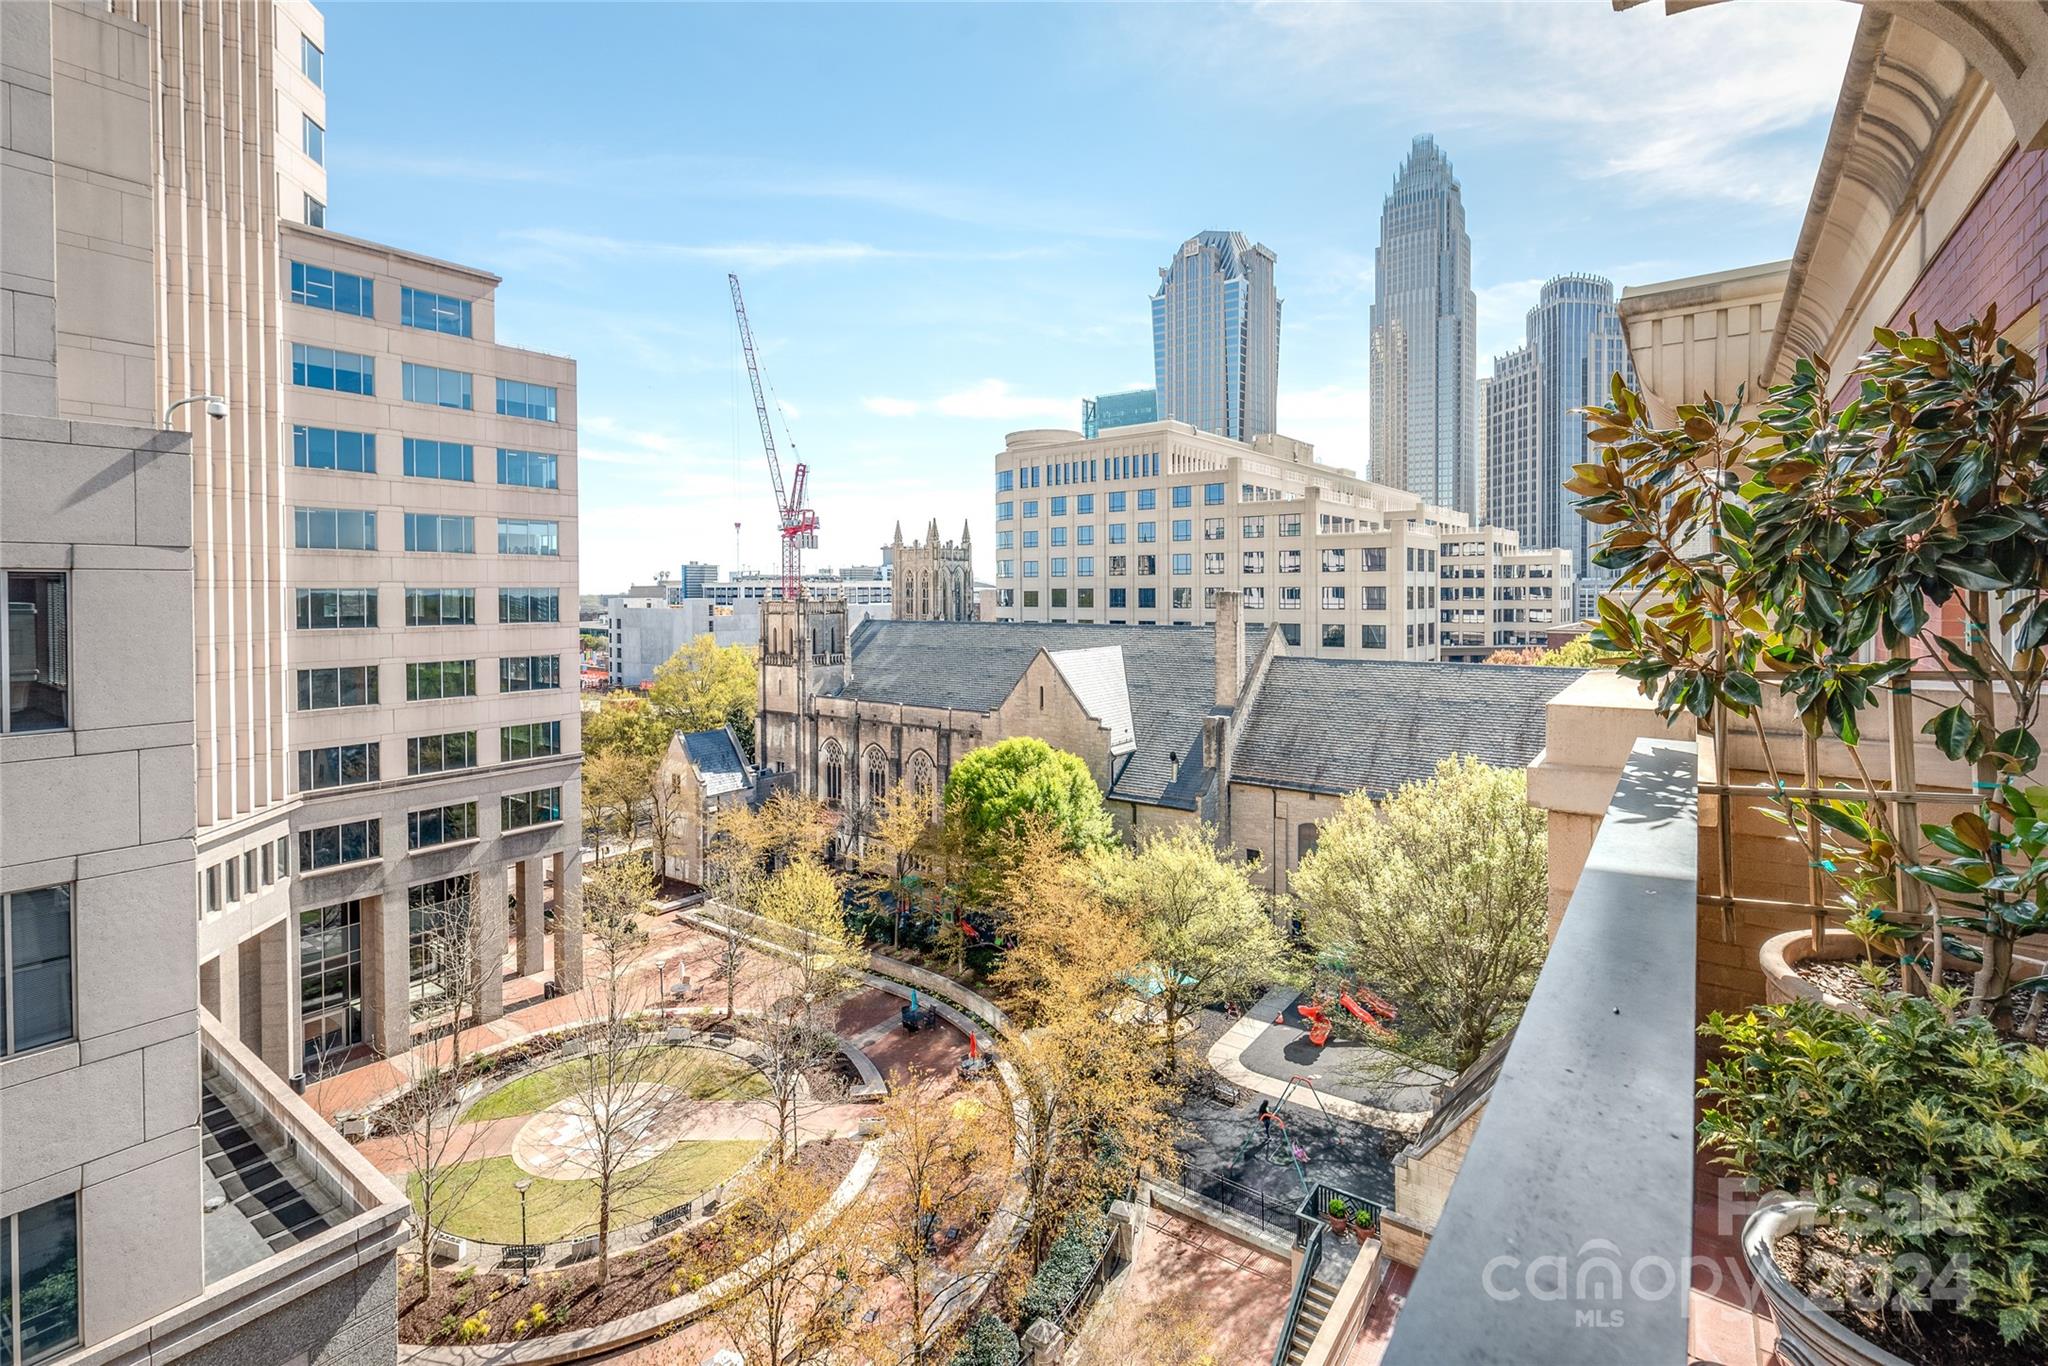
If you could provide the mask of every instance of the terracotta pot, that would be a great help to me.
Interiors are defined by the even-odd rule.
[[[1818,950],[1814,947],[1810,930],[1788,931],[1765,941],[1759,952],[1760,966],[1766,981],[1766,1004],[1780,1004],[1799,999],[1819,1001],[1833,1008],[1866,1017],[1868,1013],[1862,1006],[1813,985],[1796,972],[1797,965],[1807,961],[1856,961],[1865,958],[1867,950],[1863,942],[1847,930],[1829,927],[1824,933],[1823,941]]]
[[[1771,1251],[1778,1238],[1813,1226],[1818,1207],[1809,1201],[1784,1201],[1759,1207],[1745,1223],[1741,1240],[1744,1259],[1765,1300],[1769,1303],[1779,1336],[1777,1355],[1790,1366],[1909,1366],[1913,1364],[1865,1340],[1827,1312],[1796,1288],[1779,1268]]]

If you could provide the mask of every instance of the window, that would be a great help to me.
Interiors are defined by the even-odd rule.
[[[1193,588],[1177,586],[1171,590],[1171,603],[1173,611],[1191,610],[1193,606]]]
[[[1225,538],[1226,530],[1225,519],[1218,517],[1204,518],[1203,533],[1203,540],[1208,541],[1220,540]]]
[[[1037,559],[1026,559],[1024,563],[1024,578],[1035,578],[1039,576],[1040,564]]]
[[[997,472],[997,492],[1003,492],[1012,491],[1015,486],[1015,471],[1006,469]]]
[[[331,348],[293,343],[292,381],[295,386],[354,394],[375,395],[374,360],[371,356],[336,350]]]
[[[295,425],[293,429],[294,465],[303,468],[340,470],[349,472],[372,473],[376,472],[376,443],[374,434]]]
[[[454,945],[469,942],[472,898],[470,875],[461,874],[407,888],[409,943],[409,994],[414,1001],[432,999],[458,984],[450,979],[460,975],[459,962],[448,961],[455,956]]]
[[[374,782],[380,779],[379,749],[375,741],[323,747],[298,751],[299,790],[308,791]]]
[[[1110,544],[1123,544],[1127,542],[1127,523],[1110,523],[1108,529],[1109,535],[1108,539]]]
[[[1302,558],[1301,553],[1297,548],[1279,551],[1278,572],[1282,574],[1299,574],[1302,570]]]
[[[1173,519],[1171,526],[1171,539],[1177,542],[1184,542],[1192,540],[1192,519]]]
[[[997,504],[996,511],[996,517],[997,521],[1008,520],[1014,518],[1015,505],[1014,501],[1002,501]]]
[[[505,693],[553,689],[560,687],[560,660],[556,655],[505,657],[500,660],[500,692]]]
[[[476,803],[472,801],[408,813],[408,849],[418,850],[451,843],[472,840],[477,837]]]
[[[0,1029],[0,1054],[11,1055],[73,1038],[72,893],[67,885],[12,893],[4,897],[4,915],[0,915]]]
[[[501,799],[501,828],[507,831],[560,821],[560,787],[556,787],[505,796]]]
[[[1040,532],[1036,529],[1026,529],[1023,534],[1023,544],[1025,548],[1037,548],[1040,544]]]
[[[1278,597],[1279,605],[1282,610],[1300,610],[1302,603],[1302,589],[1298,586],[1282,586],[1278,591]]]
[[[997,590],[997,607],[1002,608],[1011,608],[1015,606],[1015,590],[1010,588],[1002,588]],[[1008,562],[999,562],[998,577],[1004,577],[999,566]]]
[[[1242,572],[1246,575],[1252,575],[1263,574],[1265,570],[1265,551],[1243,551]]]
[[[1340,585],[1326,585],[1322,591],[1322,605],[1325,610],[1342,611],[1346,605],[1346,588]]]
[[[1346,557],[1345,550],[1341,548],[1325,549],[1320,552],[1320,568],[1324,573],[1340,573],[1344,571]]]
[[[1325,624],[1322,628],[1322,645],[1327,648],[1343,648],[1346,643],[1346,626],[1342,624]]]
[[[1369,611],[1385,611],[1387,606],[1386,590],[1385,586],[1366,586],[1363,591],[1363,609]]]
[[[1085,587],[1076,589],[1077,606],[1085,609],[1094,607],[1095,592],[1094,588]]]
[[[1115,514],[1127,511],[1127,497],[1125,491],[1110,491],[1107,496],[1107,510]]]
[[[1156,496],[1157,490],[1153,488],[1137,489],[1137,510],[1150,510],[1156,508]]]
[[[1171,494],[1171,503],[1174,508],[1185,508],[1192,506],[1192,499],[1193,489],[1191,485],[1180,485],[1172,487]]]
[[[1111,555],[1109,559],[1109,573],[1114,576],[1122,576],[1128,574],[1129,561],[1126,555]]]
[[[1094,511],[1094,494],[1080,494],[1075,497],[1077,515],[1092,515]]]
[[[1087,546],[1095,544],[1095,527],[1089,524],[1085,524],[1076,528],[1076,540],[1079,545]]]
[[[321,49],[314,44],[310,38],[302,34],[301,57],[302,72],[315,88],[324,88],[324,55]]]
[[[317,1075],[324,1060],[362,1041],[361,940],[361,906],[358,900],[300,912],[300,974],[305,1070]]]
[[[498,550],[501,555],[555,556],[559,554],[558,523],[553,521],[501,519],[497,520]]]
[[[1001,550],[1013,549],[1015,541],[1015,532],[1011,530],[997,530],[996,535],[996,549]]]
[[[1055,547],[1062,547],[1068,544],[1068,528],[1064,526],[1053,526],[1051,530],[1051,545]]]
[[[0,1314],[0,1362],[32,1366],[66,1352],[80,1341],[77,1195],[67,1194],[0,1219],[0,1290],[7,1312]]]
[[[407,664],[407,701],[435,700],[476,695],[476,663],[472,660],[413,662]]]
[[[371,588],[353,589],[296,589],[297,629],[364,629],[377,627],[378,590]]]
[[[541,421],[553,422],[557,420],[557,389],[553,387],[513,380],[499,379],[496,386],[496,410],[498,414]]]
[[[1221,505],[1225,500],[1225,484],[1218,482],[1213,483],[1205,483],[1203,487],[1203,500],[1205,505]]]
[[[1128,590],[1121,587],[1110,587],[1108,591],[1108,606],[1112,609],[1124,609],[1127,605]]]
[[[308,194],[303,194],[304,220],[309,227],[324,228],[326,204]]]
[[[444,369],[405,361],[402,365],[402,388],[405,401],[465,410],[473,409],[473,376],[467,372]]]
[[[1359,644],[1361,648],[1372,649],[1384,649],[1386,645],[1386,629],[1383,625],[1361,624],[1359,631]]]
[[[1384,573],[1387,568],[1387,550],[1382,547],[1367,547],[1361,549],[1361,571],[1371,573]]]
[[[558,457],[552,454],[502,449],[497,452],[498,483],[504,485],[549,489],[558,488]]]
[[[381,857],[381,822],[373,818],[300,831],[298,836],[300,871],[313,871]]]
[[[1052,557],[1050,561],[1049,577],[1062,578],[1066,577],[1068,561],[1066,557]]]
[[[407,626],[435,626],[472,625],[476,623],[475,590],[470,588],[450,589],[406,589],[405,621]]]
[[[376,550],[377,546],[375,510],[295,507],[295,546],[300,549]]]
[[[1136,565],[1137,573],[1141,576],[1153,576],[1157,574],[1157,557],[1153,554],[1141,554],[1136,557]]]
[[[302,114],[302,150],[314,163],[324,165],[324,128],[309,116]]]
[[[999,558],[996,562],[996,578],[1001,579],[1007,579],[1015,576],[1015,561],[1011,559]]]
[[[407,737],[407,773],[413,775],[428,774],[472,768],[478,764],[477,732],[462,731],[435,735]]]
[[[554,588],[500,588],[499,593],[499,622],[504,623],[553,623],[560,621],[559,590]]]
[[[12,571],[5,575],[7,594],[7,627],[0,635],[0,675],[9,683],[4,731],[10,733],[64,729],[68,725],[69,661],[68,581],[63,573]]]
[[[1278,524],[1277,535],[1283,537],[1298,537],[1301,533],[1301,518],[1299,514],[1282,514],[1277,517]]]
[[[1283,642],[1288,646],[1299,647],[1301,639],[1301,629],[1298,622],[1285,622],[1279,624],[1279,628]]]
[[[1027,519],[1037,517],[1039,513],[1039,502],[1034,499],[1023,501],[1023,517]]]
[[[1068,605],[1068,590],[1064,588],[1053,588],[1051,592],[1051,600],[1050,605],[1054,607],[1063,608]]]
[[[1147,543],[1156,542],[1156,522],[1150,521],[1141,521],[1136,524],[1137,528],[1137,540],[1141,543]]]
[[[1093,577],[1095,570],[1094,556],[1077,556],[1075,562],[1075,572],[1077,577]]]
[[[1150,587],[1140,587],[1138,591],[1138,608],[1143,609],[1154,609],[1157,605],[1157,589]]]
[[[1205,575],[1223,575],[1226,571],[1226,561],[1225,552],[1219,551],[1204,552],[1204,560],[1203,571]]]
[[[405,549],[409,552],[452,553],[474,553],[474,517],[406,512],[405,517]]]
[[[472,336],[472,304],[469,300],[401,286],[401,323],[408,327],[466,337]]]
[[[1025,590],[1023,595],[1024,599],[1024,606],[1028,608],[1038,606],[1040,596],[1038,590]]]
[[[465,444],[407,437],[403,442],[404,474],[409,477],[430,478],[460,481],[473,481],[473,447]]]
[[[1192,574],[1192,553],[1176,553],[1171,556],[1171,569],[1173,574],[1178,575]]]
[[[1259,539],[1265,536],[1265,516],[1247,516],[1242,519],[1242,536],[1246,539]]]
[[[1065,495],[1051,497],[1049,515],[1054,518],[1067,516],[1068,499]]]
[[[561,751],[560,721],[548,721],[521,724],[501,728],[500,762],[506,762],[559,755]]]
[[[298,708],[306,711],[370,705],[378,703],[378,672],[376,666],[343,666],[334,668],[302,669],[297,672]]]
[[[293,261],[290,265],[290,299],[294,303],[353,316],[374,317],[374,282],[371,278],[334,270],[330,268]]]

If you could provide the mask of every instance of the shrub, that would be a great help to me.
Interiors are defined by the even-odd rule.
[[[1766,1190],[1808,1193],[1866,1264],[1872,1288],[1895,1309],[1952,1312],[1993,1325],[2007,1342],[2048,1342],[2048,1201],[2042,1198],[2042,1171],[2048,1164],[2048,1049],[2005,1047],[1989,1020],[1960,1014],[1961,992],[1941,988],[1934,999],[1893,995],[1872,999],[1869,1021],[1805,1000],[1732,1017],[1712,1015],[1701,1032],[1722,1042],[1725,1056],[1709,1065],[1702,1094],[1711,1104],[1700,1122],[1701,1142]]]
[[[490,1320],[486,1313],[480,1312],[462,1320],[458,1328],[457,1337],[461,1343],[472,1343],[480,1341],[490,1333]]]
[[[984,1312],[973,1322],[951,1362],[951,1366],[1014,1366],[1019,1359],[1020,1343],[1016,1333],[994,1315]]]
[[[1020,1303],[1020,1312],[1025,1323],[1036,1318],[1056,1318],[1088,1280],[1110,1238],[1107,1221],[1099,1210],[1086,1207],[1070,1216],[1027,1287]]]

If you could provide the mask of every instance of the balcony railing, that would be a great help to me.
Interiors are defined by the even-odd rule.
[[[1693,1202],[1693,1109],[1697,876],[1696,745],[1647,738],[1635,744],[1383,1357],[1388,1366],[1444,1366],[1509,1360],[1529,1366],[1676,1365],[1685,1362]]]

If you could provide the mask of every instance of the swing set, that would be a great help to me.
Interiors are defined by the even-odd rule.
[[[1290,1077],[1277,1102],[1262,1100],[1254,1116],[1255,1127],[1245,1135],[1233,1156],[1232,1169],[1236,1168],[1255,1145],[1263,1150],[1270,1147],[1275,1130],[1281,1138],[1279,1152],[1267,1154],[1266,1160],[1273,1166],[1291,1166],[1304,1195],[1312,1189],[1305,1171],[1311,1157],[1305,1145],[1296,1141],[1284,1115],[1284,1108],[1297,1087],[1305,1089],[1326,1118],[1331,1117],[1313,1081],[1305,1076],[1295,1075]]]

